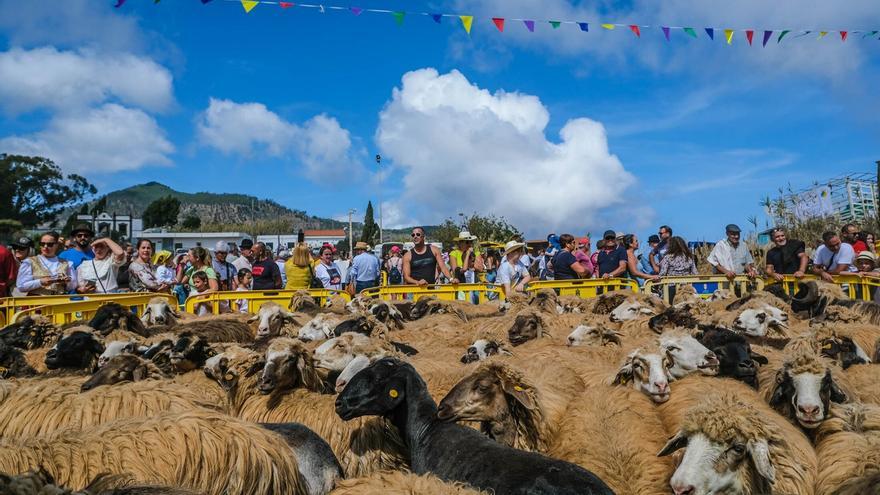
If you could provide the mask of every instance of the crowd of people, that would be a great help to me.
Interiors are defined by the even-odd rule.
[[[103,234],[96,235],[88,225],[78,225],[65,241],[55,232],[44,232],[36,246],[28,236],[14,240],[8,248],[0,245],[0,296],[12,296],[133,292],[170,292],[183,304],[187,297],[221,291],[234,291],[325,288],[357,293],[384,283],[391,285],[488,282],[503,286],[506,292],[524,291],[529,281],[595,278],[631,278],[643,283],[664,277],[698,275],[698,257],[682,237],[673,235],[673,228],[663,224],[643,248],[637,235],[607,230],[593,248],[590,238],[551,234],[544,245],[529,250],[522,239],[512,239],[499,249],[481,248],[477,238],[465,230],[459,234],[452,249],[445,251],[433,243],[427,242],[425,228],[412,228],[410,244],[392,246],[378,258],[367,243],[357,242],[351,256],[326,243],[315,252],[304,242],[302,232],[294,248],[274,253],[263,243],[244,239],[236,247],[219,240],[212,251],[200,246],[175,256],[169,251],[155,252],[151,241],[144,239],[122,246]],[[837,231],[825,231],[810,258],[805,240],[789,239],[785,230],[779,227],[771,232],[772,247],[766,253],[764,266],[758,266],[737,224],[726,225],[724,238],[716,243],[705,260],[715,273],[729,278],[766,276],[781,280],[787,274],[798,278],[811,273],[831,282],[833,275],[880,276],[873,232],[863,232],[851,222]],[[223,309],[247,312],[246,298]]]

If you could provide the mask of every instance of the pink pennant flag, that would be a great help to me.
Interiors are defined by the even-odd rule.
[[[668,27],[661,27],[662,30],[667,41],[670,41],[670,28]]]
[[[294,7],[295,4],[292,2],[279,2],[280,7],[283,8],[289,8]]]
[[[535,21],[533,20],[525,20],[523,21],[525,25],[530,32],[534,32],[535,26]]]
[[[848,32],[846,31],[840,31],[840,35],[842,42],[845,42],[847,38],[848,34]]]
[[[350,11],[356,16],[360,16],[363,11],[363,9],[359,7],[350,7]]]
[[[115,8],[119,8],[124,4],[126,0],[117,0],[117,2],[114,6]]]
[[[504,30],[505,19],[503,18],[492,18],[492,20],[496,27],[500,32],[503,32]]]
[[[640,29],[638,25],[630,25],[629,27],[634,34],[638,37],[640,38]]]
[[[752,46],[753,38],[754,34],[754,30],[746,30],[746,35],[749,45]]]

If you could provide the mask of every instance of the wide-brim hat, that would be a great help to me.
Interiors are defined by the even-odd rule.
[[[524,248],[525,244],[521,242],[514,241],[510,241],[505,244],[504,253],[505,256],[511,253],[511,252],[519,250]]]
[[[369,250],[369,246],[366,242],[360,241],[355,244],[354,249],[355,250]]]
[[[167,260],[171,258],[172,254],[170,251],[164,250],[160,250],[153,255],[152,262],[155,265],[163,265]]]
[[[877,259],[876,255],[870,251],[861,251],[855,258],[856,261],[861,260],[869,260],[876,263]]]
[[[70,234],[72,238],[79,232],[84,232],[88,234],[93,237],[95,233],[91,226],[86,223],[79,223],[74,226]]]
[[[477,237],[473,235],[468,231],[461,231],[458,236],[459,237],[454,238],[453,240],[457,242],[464,241],[473,241],[477,240]]]

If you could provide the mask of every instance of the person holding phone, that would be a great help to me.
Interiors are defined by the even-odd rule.
[[[76,289],[79,294],[100,293],[109,293],[118,292],[117,276],[120,268],[126,261],[125,250],[109,237],[99,235],[91,244],[91,249],[95,255],[93,259],[83,261],[77,269],[77,278],[79,282]]]
[[[41,236],[39,244],[39,255],[26,258],[20,265],[16,286],[19,291],[28,295],[58,295],[73,291],[76,287],[76,274],[70,262],[58,258],[57,254],[59,246],[59,233],[50,231]]]

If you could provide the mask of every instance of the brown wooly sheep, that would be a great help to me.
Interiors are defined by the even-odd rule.
[[[90,481],[101,474],[129,476],[138,482],[177,486],[208,495],[305,494],[305,486],[299,474],[297,462],[284,438],[257,425],[206,410],[193,410],[180,413],[166,413],[148,418],[134,418],[119,420],[84,431],[64,431],[50,438],[4,439],[0,442],[4,455],[0,457],[0,472],[21,473],[39,465],[61,484],[77,489],[87,486]]]
[[[300,422],[327,441],[340,463],[347,477],[365,475],[381,469],[397,469],[405,465],[404,448],[396,429],[383,419],[375,418],[362,418],[356,421],[344,422],[335,413],[335,396],[317,393],[299,388],[290,391],[286,394],[275,397],[261,395],[258,387],[259,373],[263,366],[262,356],[250,350],[238,347],[232,347],[208,360],[205,367],[205,372],[216,379],[227,392],[230,413],[244,420],[262,423]]]
[[[96,371],[81,387],[81,391],[87,391],[102,385],[111,385],[125,381],[134,382],[145,380],[160,380],[168,377],[152,362],[131,354],[122,354],[110,359],[105,366]]]
[[[316,302],[314,297],[310,295],[307,290],[298,290],[291,298],[288,304],[288,309],[293,312],[301,312],[309,315],[314,316],[321,310],[320,305]]]
[[[528,305],[544,313],[551,314],[560,314],[565,310],[558,303],[558,297],[554,289],[544,288],[530,294],[528,301]]]
[[[100,475],[81,491],[72,491],[59,486],[51,476],[43,470],[37,470],[18,475],[11,476],[0,473],[0,493],[7,495],[197,495],[190,491],[176,488],[161,486],[140,486],[133,484],[132,480],[124,476],[112,476]]]
[[[738,394],[729,390],[717,391],[721,387],[716,383],[713,387],[716,391],[703,394],[697,405],[686,412],[676,433],[657,455],[666,456],[682,448],[686,449],[670,481],[673,491],[683,493],[692,486],[696,493],[705,493],[710,485],[719,493],[740,493],[746,495],[777,493],[808,495],[815,494],[816,460],[814,451],[799,433],[793,435],[783,427],[775,414],[760,406],[746,394]]]
[[[68,377],[21,381],[0,405],[0,437],[7,439],[24,438],[51,434],[62,429],[84,429],[123,418],[140,417],[151,417],[163,412],[183,412],[191,410],[216,409],[215,405],[205,400],[196,393],[179,385],[164,381],[144,381],[133,383],[126,383],[80,393],[83,377]]]
[[[460,483],[445,482],[432,475],[416,475],[411,473],[399,471],[382,471],[369,476],[339,481],[331,495],[373,495],[377,494],[390,495],[478,495],[487,493],[472,489]]]
[[[859,342],[864,342],[864,335],[857,335],[859,328],[854,332],[849,325],[831,324],[820,324],[801,334],[792,339],[783,349],[787,352],[795,352],[809,349],[820,354],[842,368],[847,369],[856,364],[864,364],[870,362],[870,347],[867,351]],[[871,329],[872,333],[878,331]]]
[[[830,416],[816,429],[816,454],[819,462],[817,485],[817,493],[838,493],[847,486],[847,481],[872,474],[880,475],[880,406],[866,404],[855,403],[832,406]],[[880,482],[874,488],[880,491]],[[873,493],[867,491],[857,493]]]
[[[322,377],[315,368],[311,351],[306,348],[300,340],[280,337],[275,339],[270,343],[265,355],[265,365],[262,371],[259,382],[259,389],[262,394],[282,394],[292,389],[301,387],[316,392],[324,392],[329,390]]]
[[[248,343],[253,342],[255,338],[255,334],[248,324],[239,317],[224,315],[211,316],[180,323],[171,328],[170,332],[176,334],[180,334],[188,332],[201,337],[210,342],[227,342]]]
[[[545,323],[545,315],[541,312],[534,309],[528,309],[522,311],[517,314],[513,323],[507,331],[508,339],[513,346],[518,346],[530,340],[534,340],[547,336],[551,336],[547,331],[547,327]]]
[[[30,350],[53,345],[60,338],[62,333],[60,329],[53,324],[48,318],[40,315],[28,316],[1,329],[0,330],[0,340],[10,346],[25,350]]]
[[[571,406],[562,420],[556,438],[547,454],[577,464],[593,472],[619,494],[669,495],[668,480],[673,470],[672,462],[666,459],[657,459],[654,453],[662,447],[667,437],[655,407],[639,392],[629,388],[615,387],[600,384],[588,388],[583,393],[572,398]]]

